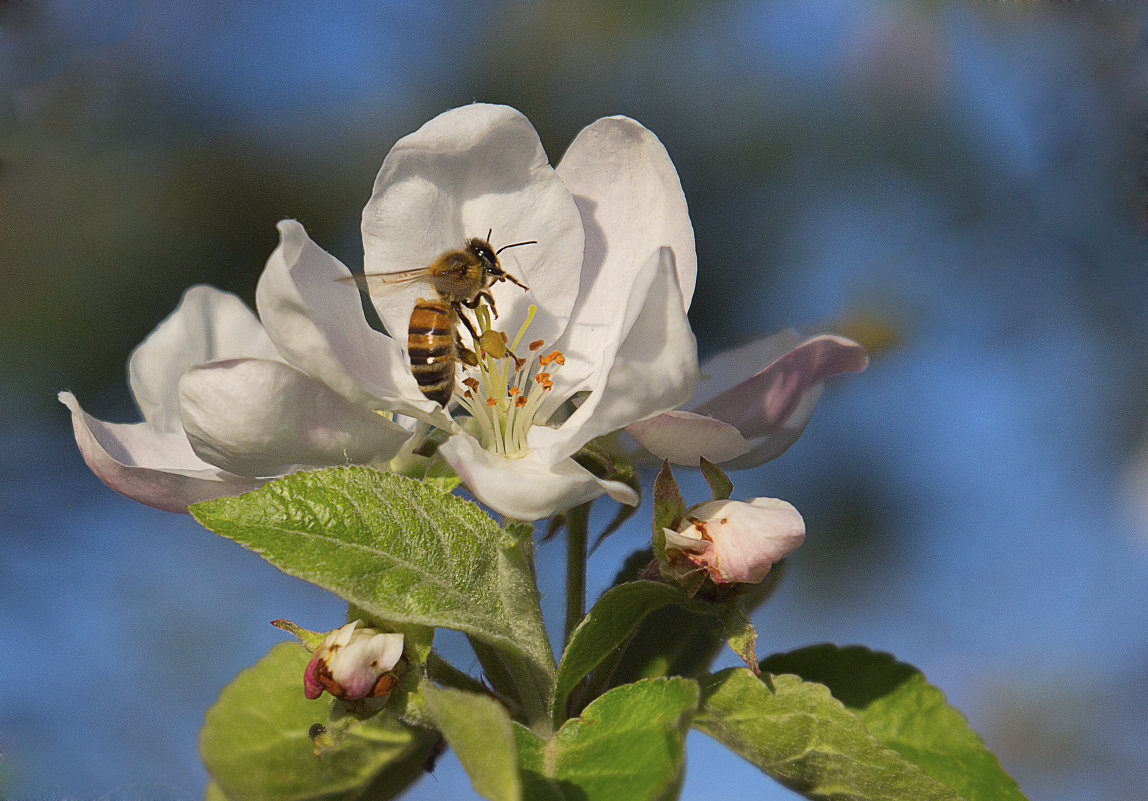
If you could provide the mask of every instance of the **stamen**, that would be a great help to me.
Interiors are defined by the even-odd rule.
[[[528,345],[528,349],[533,352],[541,348],[544,344],[544,340],[540,339],[532,342]]]
[[[486,399],[486,406],[492,407],[497,405],[497,400],[491,396]]]
[[[520,391],[518,387],[511,385],[507,391],[508,395],[512,396],[517,395]]]
[[[546,366],[553,362],[561,365],[565,365],[565,359],[563,354],[558,350],[554,350],[549,354],[539,358],[539,364],[542,366]]]
[[[473,391],[477,391],[479,387],[479,383],[478,380],[472,377],[468,377],[463,379],[462,383],[467,386]]]
[[[523,407],[527,404],[527,399],[524,395],[519,395],[515,400],[515,407]]]

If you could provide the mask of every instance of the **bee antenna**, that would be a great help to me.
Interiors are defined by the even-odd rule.
[[[537,244],[537,240],[532,240],[528,241],[524,241],[506,245],[500,248],[496,252],[496,256],[502,252],[507,249],[524,245]]]
[[[490,228],[488,230],[488,234],[486,238],[486,240],[489,244],[492,234],[493,230],[494,229]]]

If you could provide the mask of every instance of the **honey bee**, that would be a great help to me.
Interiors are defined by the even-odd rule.
[[[420,281],[429,284],[436,296],[431,298],[419,297],[412,311],[408,326],[407,349],[410,366],[421,392],[429,399],[445,406],[452,397],[455,384],[455,364],[460,360],[469,365],[477,365],[477,356],[462,344],[456,326],[460,320],[477,341],[480,336],[461,308],[476,309],[484,301],[496,318],[497,312],[490,288],[496,283],[505,280],[527,290],[527,286],[505,271],[499,262],[498,254],[509,248],[538,243],[533,240],[505,245],[496,251],[490,243],[491,229],[486,238],[470,237],[461,248],[444,252],[426,267],[386,273],[355,276],[339,281],[356,284],[364,290],[402,286]]]

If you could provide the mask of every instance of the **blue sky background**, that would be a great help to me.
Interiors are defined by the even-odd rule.
[[[700,276],[691,316],[704,354],[788,327],[883,334],[870,371],[832,384],[801,441],[774,463],[735,475],[737,494],[784,497],[804,512],[809,533],[776,597],[756,617],[762,654],[822,641],[865,643],[918,665],[962,709],[1032,799],[1144,799],[1148,783],[1148,476],[1141,453],[1148,430],[1147,300],[1143,234],[1145,22],[1128,8],[896,3],[867,0],[631,4],[471,3],[185,3],[10,0],[0,4],[0,388],[0,701],[0,750],[25,798],[196,799],[206,778],[195,750],[196,731],[220,687],[282,638],[266,621],[284,616],[319,630],[339,623],[343,605],[181,517],[141,507],[106,490],[82,465],[54,391],[69,387],[92,412],[116,421],[136,419],[122,377],[127,355],[192,282],[207,281],[250,298],[280,217],[294,217],[348,265],[361,260],[357,218],[389,145],[441,110],[475,100],[512,103],[533,119],[554,162],[580,127],[605,114],[628,113],[658,133],[679,168],[697,234]],[[684,798],[795,798],[701,735],[691,735]],[[605,588],[621,560],[649,537],[642,512],[591,558],[591,592]],[[472,797],[467,781],[450,755],[405,798]],[[561,619],[561,544],[543,546],[538,560],[548,616]],[[701,498],[698,479],[683,474],[682,485]]]

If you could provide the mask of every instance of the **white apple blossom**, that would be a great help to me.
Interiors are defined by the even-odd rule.
[[[424,267],[442,253],[490,231],[495,246],[531,240],[537,243],[509,251],[502,266],[530,289],[503,282],[491,287],[499,315],[494,323],[518,358],[486,356],[477,368],[466,369],[449,411],[420,393],[405,355],[408,322],[415,300],[433,291],[423,282],[371,296],[388,334],[369,328],[346,268],[312,242],[298,222],[280,222],[281,241],[258,284],[257,306],[267,333],[289,363],[363,406],[401,413],[450,432],[438,451],[480,501],[508,516],[528,520],[544,518],[605,493],[624,503],[637,503],[637,496],[627,484],[596,477],[571,458],[591,439],[678,406],[693,393],[698,378],[695,341],[685,316],[697,272],[692,230],[677,173],[658,139],[635,121],[620,116],[598,120],[579,134],[556,169],[551,167],[535,131],[523,115],[507,106],[477,104],[446,111],[397,143],[385,159],[362,217],[366,274],[383,274]]]
[[[129,386],[144,419],[141,423],[125,424],[103,422],[84,412],[71,392],[60,392],[59,398],[71,411],[76,441],[87,464],[106,485],[130,498],[164,510],[183,512],[190,503],[254,489],[268,478],[305,466],[390,459],[410,436],[409,430],[347,401],[328,387],[285,363],[253,313],[235,296],[207,286],[193,286],[185,292],[178,307],[133,352],[128,363]]]
[[[359,628],[362,620],[355,620],[330,633],[315,650],[304,672],[304,695],[311,700],[317,698],[325,691],[340,699],[354,700],[385,695],[393,689],[394,681],[390,674],[402,655],[404,644],[404,635],[400,633],[385,633],[369,627]]]
[[[666,555],[671,558],[679,557],[705,570],[716,583],[756,583],[764,579],[773,565],[801,545],[805,536],[804,522],[799,512],[788,502],[772,498],[754,498],[748,502],[719,500],[701,503],[686,514],[678,531],[664,528]]]
[[[862,345],[844,337],[828,334],[804,337],[789,329],[711,358],[701,365],[702,380],[695,395],[681,408],[627,426],[626,431],[655,456],[677,464],[697,466],[701,457],[732,470],[759,465],[780,455],[799,437],[819,400],[824,380],[837,375],[865,370],[869,359]]]

